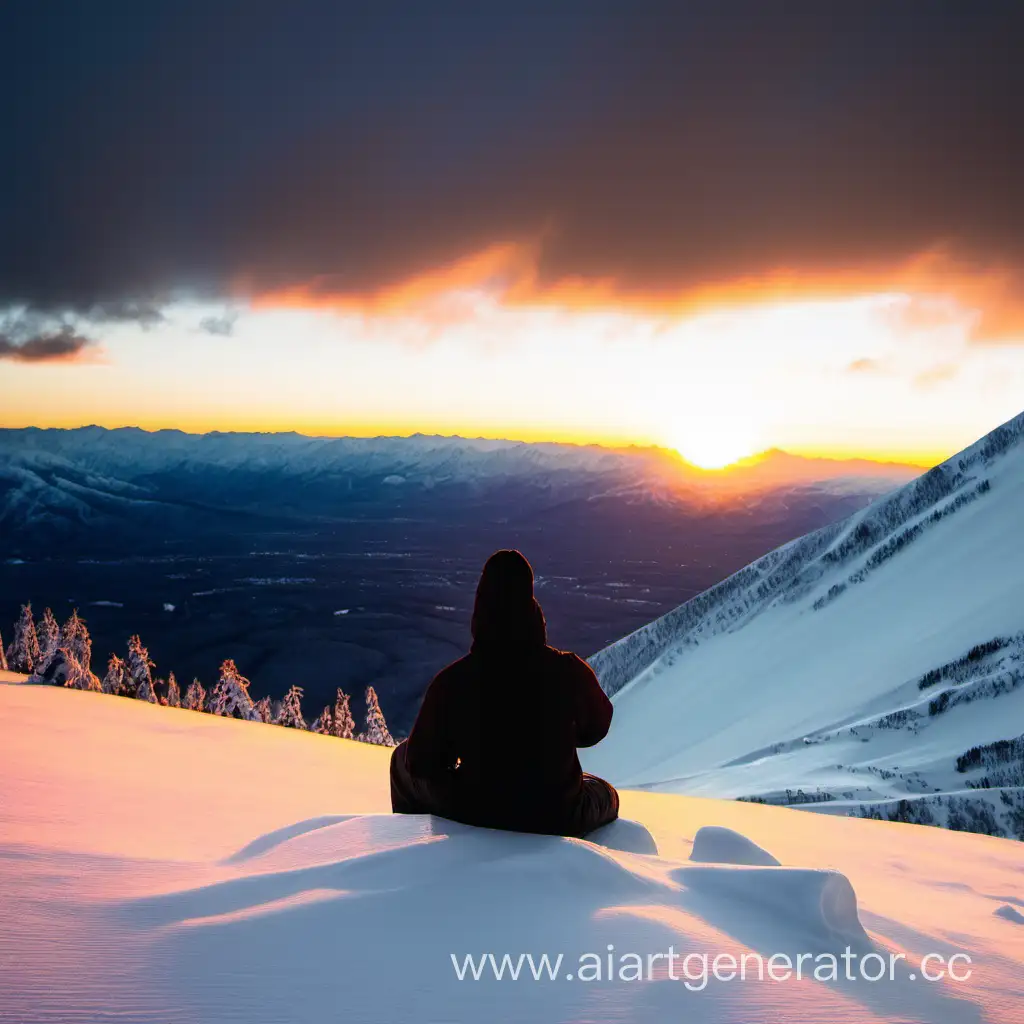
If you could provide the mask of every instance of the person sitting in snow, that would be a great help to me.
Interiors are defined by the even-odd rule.
[[[576,655],[548,647],[544,614],[534,595],[532,566],[518,550],[500,550],[488,558],[478,584],[472,621],[472,645],[469,653],[440,671],[430,684],[410,734],[392,753],[390,776],[392,804],[395,813],[431,813],[471,825],[555,835],[582,836],[618,817],[619,797],[612,784],[582,771],[575,748],[595,745],[607,734],[614,710],[590,666]]]

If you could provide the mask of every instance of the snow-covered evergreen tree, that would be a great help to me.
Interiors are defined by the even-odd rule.
[[[249,680],[242,676],[233,660],[227,659],[221,665],[219,679],[210,694],[210,709],[213,714],[253,721],[259,720],[252,700],[248,692]]]
[[[139,635],[133,635],[129,640],[127,664],[127,687],[128,695],[152,703],[157,703],[157,699],[151,673],[154,663],[150,660],[147,648],[143,646]]]
[[[175,675],[172,670],[169,674],[167,681],[166,704],[168,706],[177,708],[181,706],[181,697],[179,685],[177,682]]]
[[[277,724],[287,727],[301,729],[307,729],[307,725],[303,717],[301,709],[301,699],[303,692],[303,688],[293,684],[287,693],[283,701],[277,719]]]
[[[368,686],[365,695],[367,709],[366,718],[366,730],[359,738],[364,742],[391,747],[397,745],[389,731],[375,691],[372,686]]]
[[[269,696],[265,696],[255,703],[255,708],[257,719],[263,723],[268,724],[273,722],[273,713]]]
[[[112,695],[124,695],[126,688],[126,678],[127,670],[125,661],[116,654],[112,654],[108,662],[107,672],[102,681],[101,688],[104,693]]]
[[[351,712],[349,696],[339,687],[333,714],[332,735],[341,738],[352,739],[355,734],[355,723]]]
[[[194,678],[192,682],[188,687],[181,706],[192,711],[204,712],[206,692],[198,678]]]
[[[310,728],[312,732],[323,735],[332,735],[333,725],[330,706],[326,706]]]
[[[85,624],[75,609],[60,632],[60,642],[73,656],[76,662],[88,671],[91,667],[91,639]]]
[[[6,659],[10,671],[22,673],[32,673],[40,659],[39,645],[30,603],[23,605],[20,617],[15,626],[12,642],[6,651]]]
[[[43,619],[36,625],[37,638],[40,649],[40,660],[41,670],[44,670],[62,642],[62,631],[51,609],[47,607],[44,612]]]
[[[48,674],[52,675],[52,681],[56,683],[62,679],[65,687],[96,692],[102,692],[102,684],[98,677],[92,673],[87,665],[78,660],[75,649],[70,645],[62,644],[49,660]]]

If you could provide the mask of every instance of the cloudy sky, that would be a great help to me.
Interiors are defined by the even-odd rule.
[[[152,0],[22,3],[2,7],[5,156],[0,163],[0,424],[164,426],[370,434],[427,432],[669,445],[708,465],[774,445],[800,452],[936,460],[1024,409],[1024,70],[1022,3],[737,2],[459,4]]]

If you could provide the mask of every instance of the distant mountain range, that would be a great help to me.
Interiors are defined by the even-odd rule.
[[[590,659],[616,706],[613,732],[587,759],[586,766],[624,786],[761,800],[841,813],[859,813],[1024,838],[1024,491],[1024,413],[951,459],[850,517],[783,545]]]
[[[724,473],[703,471],[682,461],[674,452],[655,448],[613,448],[430,436],[359,438],[319,438],[290,433],[254,434],[214,433],[195,435],[172,430],[108,429],[93,426],[69,430],[28,428],[0,430],[0,527],[15,549],[53,542],[92,543],[113,529],[123,542],[125,530],[140,543],[160,532],[219,532],[230,529],[265,528],[272,523],[319,522],[387,516],[437,516],[458,507],[457,516],[472,508],[479,517],[511,520],[581,502],[652,503],[709,513],[724,502],[760,507],[768,517],[786,513],[790,503],[861,504],[912,478],[920,469],[896,464],[801,458],[774,450]]]

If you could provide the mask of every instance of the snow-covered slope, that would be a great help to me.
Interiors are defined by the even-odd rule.
[[[620,784],[718,796],[747,797],[843,813],[881,814],[1024,838],[1024,603],[1024,413],[960,454],[848,519],[786,545],[590,659],[616,706],[614,733],[585,763]]]
[[[0,684],[0,1020],[12,1024],[361,1022],[650,1022],[832,1024],[1018,1022],[1024,1001],[1024,902],[1019,891],[1023,848],[1004,840],[887,823],[797,814],[786,809],[652,793],[623,793],[623,820],[588,842],[472,829],[435,819],[389,815],[386,749],[56,687]],[[500,981],[482,956],[510,957]]]

